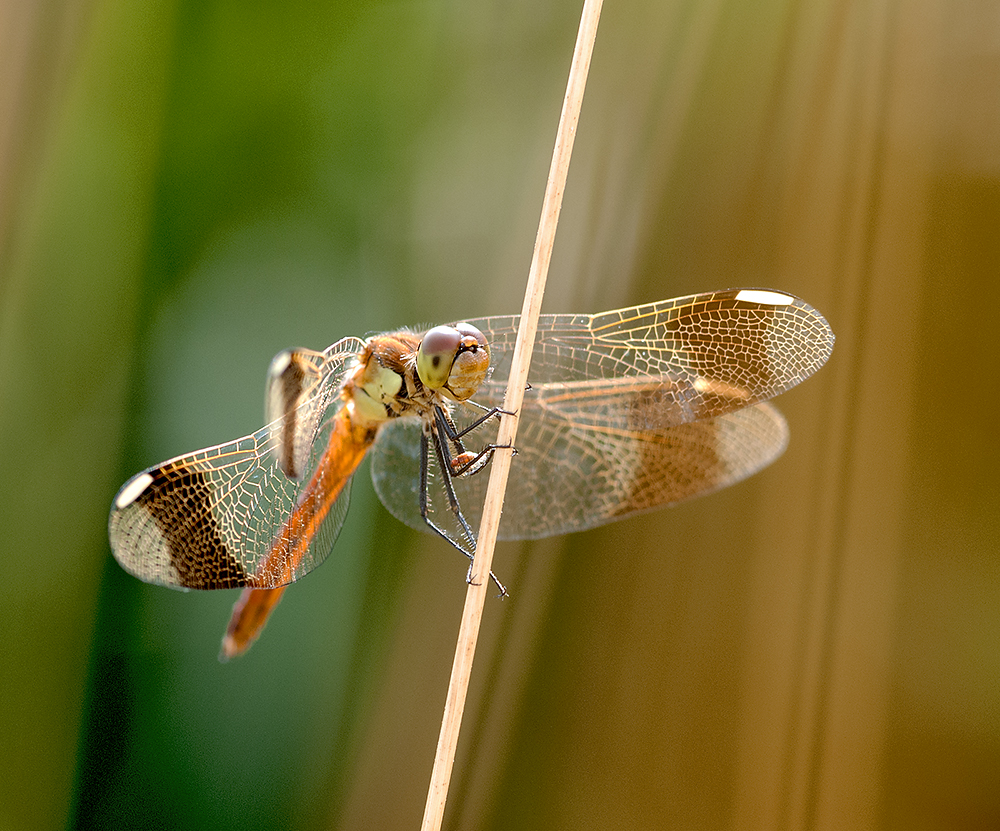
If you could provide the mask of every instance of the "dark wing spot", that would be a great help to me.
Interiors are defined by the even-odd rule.
[[[165,466],[151,472],[153,481],[136,500],[152,515],[169,549],[170,563],[177,572],[181,586],[194,589],[217,589],[247,586],[247,575],[241,563],[230,554],[211,508],[211,491],[202,473],[187,468],[181,469]]]
[[[282,410],[284,417],[281,437],[282,443],[281,462],[284,472],[291,478],[298,478],[300,472],[295,468],[296,457],[295,436],[298,428],[296,415],[306,376],[302,363],[301,356],[293,354],[291,361],[280,379],[282,387]]]

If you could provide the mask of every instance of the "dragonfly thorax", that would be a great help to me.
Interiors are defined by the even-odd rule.
[[[414,369],[414,356],[420,341],[416,335],[406,331],[371,337],[359,355],[353,372],[344,385],[343,396],[351,403],[354,414],[369,422],[380,422],[421,409]]]
[[[371,360],[360,374],[359,382],[355,384],[353,399],[357,410],[367,419],[373,421],[382,421],[398,413],[395,404],[403,387],[403,377],[397,372],[389,368],[381,366],[377,360]]]

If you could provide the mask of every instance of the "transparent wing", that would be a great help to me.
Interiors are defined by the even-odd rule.
[[[786,448],[788,433],[785,419],[770,403],[761,403],[712,419],[680,425],[656,433],[579,431],[553,424],[536,410],[525,410],[518,428],[517,451],[507,489],[499,532],[499,539],[532,539],[569,533],[594,527],[631,515],[671,505],[735,484],[773,462]],[[419,422],[401,420],[382,427],[371,454],[373,480],[380,499],[395,517],[418,530],[428,531],[419,511]],[[485,471],[453,480],[463,513],[474,531],[478,528],[489,474]],[[453,522],[440,486],[440,474],[432,459],[430,509],[433,520],[461,540],[461,528]],[[497,428],[484,424],[482,438],[488,442],[495,438]]]
[[[315,379],[295,413],[288,413],[250,436],[170,460],[130,479],[117,494],[108,522],[113,554],[125,569],[147,582],[185,589],[210,589],[249,586],[268,588],[275,586],[254,576],[327,449],[334,418],[340,408],[340,388],[351,361],[363,347],[363,341],[347,337],[320,353],[314,353]],[[320,527],[291,579],[296,579],[315,568],[331,551],[347,511],[350,488],[346,485]],[[287,454],[282,450],[291,444],[308,451],[298,451],[304,466],[296,479],[286,475]],[[293,442],[286,437],[289,428],[297,431]]]
[[[779,395],[813,374],[829,358],[835,338],[822,314],[797,297],[765,289],[735,289],[688,296],[594,315],[543,315],[540,319],[528,382],[544,392],[537,404],[564,416],[605,427],[657,429],[719,415]],[[509,372],[519,315],[468,321],[486,334],[494,354],[495,371],[475,400],[485,403],[501,399]]]
[[[733,484],[774,461],[787,444],[787,426],[778,411],[763,402],[799,383],[823,365],[832,350],[833,334],[824,318],[804,302],[789,295],[762,289],[737,289],[696,295],[595,315],[548,315],[541,317],[516,442],[517,448],[500,527],[500,538],[535,538],[593,527],[624,516],[677,502]],[[417,498],[419,462],[412,449],[419,437],[418,428],[394,423],[381,430],[372,456],[372,474],[381,500],[399,519],[416,528],[423,528]],[[519,317],[509,316],[468,321],[488,336],[496,369],[474,399],[487,407],[501,404]],[[487,477],[483,473],[454,480],[464,513],[472,526],[477,528]],[[489,424],[471,434],[468,443],[472,451],[495,440],[496,426]],[[466,408],[455,416],[460,425],[476,415]]]

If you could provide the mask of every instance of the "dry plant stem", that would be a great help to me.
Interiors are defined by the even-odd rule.
[[[602,4],[602,0],[585,0],[554,149],[518,331],[504,405],[505,411],[517,413],[521,406],[567,174]],[[489,575],[511,460],[511,453],[497,452],[492,462],[471,581],[467,594],[422,825],[423,831],[437,831],[441,826],[486,594],[490,589]],[[503,416],[497,439],[498,446],[515,445],[516,417]]]

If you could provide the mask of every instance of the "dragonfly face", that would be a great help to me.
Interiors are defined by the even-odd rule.
[[[224,642],[224,657],[241,652],[255,638],[284,586],[314,569],[329,554],[347,512],[350,476],[370,451],[375,489],[390,512],[411,526],[436,532],[471,558],[486,482],[479,472],[492,453],[518,317],[483,318],[417,335],[403,330],[362,341],[349,337],[320,352],[290,350],[277,355],[269,372],[266,403],[269,424],[251,436],[171,460],[135,476],[117,493],[110,516],[110,544],[119,563],[142,580],[183,589],[245,587]],[[499,537],[534,538],[580,530],[725,487],[764,467],[781,453],[788,439],[785,421],[767,401],[817,371],[832,351],[833,335],[823,316],[799,299],[771,290],[740,289],[702,294],[594,315],[545,315],[540,320],[524,404],[518,415],[516,474],[510,479]]]

